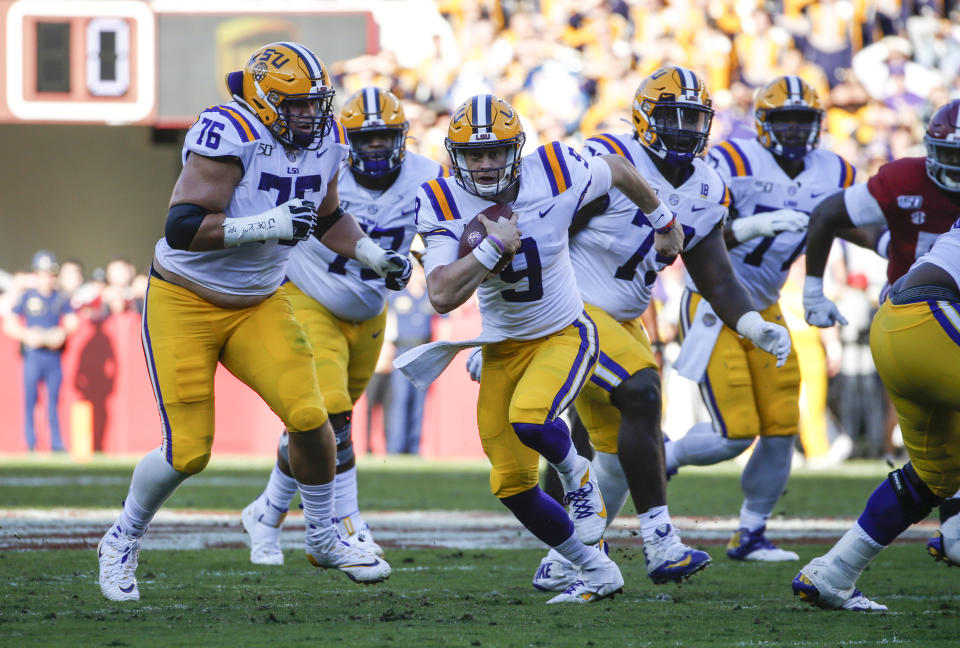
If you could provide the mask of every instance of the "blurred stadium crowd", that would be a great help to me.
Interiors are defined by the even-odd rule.
[[[410,125],[409,149],[446,163],[444,143],[452,109],[471,94],[490,92],[506,99],[521,113],[529,152],[543,142],[557,139],[579,149],[584,139],[598,132],[629,133],[633,95],[641,80],[660,66],[674,63],[694,70],[706,81],[716,110],[711,141],[754,134],[752,108],[755,89],[780,74],[797,74],[815,87],[826,110],[821,147],[837,152],[857,168],[859,182],[866,181],[882,164],[902,156],[923,156],[923,125],[935,108],[960,95],[960,7],[951,1],[845,0],[759,2],[748,0],[436,0],[444,25],[432,39],[433,55],[408,68],[393,50],[329,63],[340,102],[362,87],[372,85],[391,90],[402,100]],[[802,437],[830,437],[830,456],[806,448],[808,458],[825,464],[852,455],[878,457],[898,452],[893,440],[895,418],[873,369],[867,335],[884,275],[885,261],[867,251],[846,247],[831,256],[832,296],[851,322],[846,328],[818,331],[805,325],[800,296],[803,270],[786,285],[783,302],[804,375]],[[140,266],[119,258],[86,275],[80,261],[64,261],[59,269],[60,290],[69,295],[75,312],[94,320],[142,307],[146,278]],[[666,345],[665,365],[674,355],[682,272],[679,261],[658,279],[655,318],[647,321]],[[699,398],[692,382],[675,380],[668,379],[665,431],[673,436],[707,415],[697,411]],[[0,274],[0,316],[8,315],[19,294],[33,285],[34,273]]]

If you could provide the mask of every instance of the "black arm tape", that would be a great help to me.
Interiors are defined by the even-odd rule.
[[[173,249],[188,250],[191,243],[198,231],[204,218],[210,211],[198,205],[189,203],[184,203],[169,207],[165,228],[165,236],[168,243]]]
[[[912,463],[908,462],[901,468],[889,473],[888,478],[907,520],[913,524],[925,519],[929,514],[934,506],[939,505],[944,499],[936,496],[922,480],[913,468]]]
[[[317,219],[317,224],[313,232],[313,236],[322,241],[323,237],[331,227],[347,213],[339,206],[329,215]]]

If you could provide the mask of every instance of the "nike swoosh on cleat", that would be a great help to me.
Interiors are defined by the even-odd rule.
[[[121,592],[128,593],[132,592],[136,584],[132,584],[128,587],[118,586],[118,588]]]
[[[586,592],[580,595],[580,596],[583,600],[588,601],[594,596],[594,593],[588,592]]]
[[[367,563],[358,563],[347,565],[342,566],[343,568],[364,567],[372,567],[380,564],[380,560],[374,560],[373,562]]]
[[[606,511],[605,502],[604,500],[601,511],[597,512],[598,517],[602,518],[606,518],[607,514]]]
[[[691,563],[692,559],[690,555],[687,555],[683,560],[673,563],[668,566],[669,569],[687,566]]]

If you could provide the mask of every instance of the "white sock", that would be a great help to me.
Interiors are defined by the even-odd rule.
[[[695,425],[681,438],[666,444],[665,450],[667,469],[673,471],[684,465],[712,465],[739,455],[751,445],[753,439],[729,439],[716,432],[711,422],[703,422]]]
[[[746,508],[746,503],[744,503],[741,508],[740,513],[740,519],[738,527],[747,529],[750,531],[756,531],[765,525],[769,515],[755,512]]]
[[[272,526],[277,526],[288,510],[291,501],[297,490],[297,483],[295,479],[283,473],[275,463],[264,492],[260,499],[259,512],[263,523]]]
[[[579,463],[579,456],[575,447],[571,444],[567,454],[558,464],[551,464],[557,471],[561,482],[566,492],[581,487],[573,474]]]
[[[620,512],[625,503],[629,491],[629,487],[621,464],[617,455],[612,453],[596,452],[591,464],[607,509],[607,523],[608,528]]]
[[[827,561],[836,568],[841,578],[834,580],[833,585],[843,589],[853,587],[861,573],[866,567],[885,547],[874,540],[863,530],[858,523],[854,524],[829,551],[825,556]]]
[[[358,511],[358,497],[357,474],[356,466],[335,475],[335,510],[337,519],[355,515]]]
[[[655,541],[665,536],[658,534],[657,529],[663,530],[664,525],[668,525],[672,530],[672,522],[667,505],[653,507],[645,512],[637,515],[641,526],[641,535],[644,542]]]
[[[309,485],[299,484],[305,520],[308,524],[307,534],[312,536],[309,524],[316,526],[318,534],[324,532],[333,525],[334,493],[334,481],[325,484],[315,485]]]
[[[163,504],[176,489],[189,475],[175,470],[166,460],[159,447],[145,455],[135,467],[120,520],[122,531],[138,537],[143,535],[153,517]]]
[[[594,548],[585,544],[573,533],[569,538],[559,545],[552,549],[565,558],[571,563],[576,566],[581,567],[597,554],[600,553]]]
[[[132,493],[129,492],[123,504],[123,508],[118,523],[122,531],[128,535],[135,537],[140,537],[144,535],[155,512],[143,508],[136,501]]]

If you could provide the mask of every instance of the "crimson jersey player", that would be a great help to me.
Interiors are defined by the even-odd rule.
[[[875,249],[889,258],[887,270],[888,288],[905,275],[916,259],[926,253],[941,234],[947,231],[960,215],[960,100],[954,100],[937,110],[929,122],[924,139],[927,153],[925,158],[906,158],[887,163],[865,184],[855,185],[825,200],[812,212],[809,225],[803,302],[807,323],[824,328],[846,321],[832,302],[823,295],[822,276],[832,242],[838,230],[851,227],[886,226],[887,230],[877,238]],[[928,552],[939,560],[949,561],[943,547],[942,533],[938,531],[928,544]],[[960,511],[960,499],[947,500],[940,508],[941,525]]]

